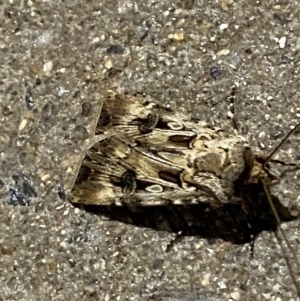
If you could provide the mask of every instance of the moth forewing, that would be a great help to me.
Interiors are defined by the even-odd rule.
[[[107,100],[103,105],[103,113],[100,117],[98,124],[97,132],[108,137],[96,143],[87,151],[72,192],[71,201],[77,203],[105,205],[119,205],[130,202],[142,205],[185,204],[204,202],[217,206],[234,201],[234,183],[238,178],[244,167],[242,158],[244,141],[238,136],[225,135],[222,131],[211,129],[203,123],[199,124],[184,122],[178,117],[158,114],[158,109],[152,104],[143,105],[137,98],[116,96]],[[131,186],[126,175],[129,171],[131,175]],[[132,187],[129,194],[128,186]],[[105,135],[110,131],[112,135]]]

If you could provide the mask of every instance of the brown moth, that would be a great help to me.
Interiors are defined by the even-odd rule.
[[[72,190],[71,197],[71,202],[92,205],[117,205],[134,204],[142,206],[152,206],[168,204],[187,204],[208,203],[215,207],[222,206],[229,203],[244,203],[243,206],[247,207],[247,190],[249,186],[263,182],[267,187],[277,184],[280,178],[271,172],[264,156],[254,155],[242,136],[225,133],[220,129],[213,129],[202,122],[194,123],[174,114],[161,113],[157,105],[144,99],[114,94],[104,102],[96,130],[98,139],[87,152],[82,162],[78,177]]]
[[[99,141],[88,150],[81,167],[78,178],[72,191],[72,202],[93,205],[123,205],[128,203],[140,205],[185,204],[208,203],[217,207],[229,203],[239,203],[243,192],[242,185],[246,186],[257,183],[263,179],[268,187],[279,182],[279,178],[271,173],[268,166],[264,166],[263,158],[255,157],[246,143],[242,136],[228,134],[219,129],[211,129],[204,123],[197,123],[185,121],[177,116],[165,114],[161,115],[155,104],[147,101],[142,102],[138,98],[115,95],[104,102],[96,133],[100,135]]]
[[[269,192],[270,187],[279,183],[280,179],[270,169],[269,163],[272,159],[273,153],[268,157],[254,154],[242,136],[225,132],[220,129],[214,129],[202,122],[194,123],[177,114],[164,112],[150,99],[115,94],[111,92],[103,104],[100,117],[97,125],[95,143],[87,150],[71,192],[70,199],[72,203],[94,205],[98,207],[115,208],[116,218],[125,222],[129,220],[138,225],[177,232],[182,230],[185,235],[201,235],[207,237],[218,237],[238,243],[253,242],[255,237],[263,230],[275,230],[281,221],[290,221],[298,218],[298,213],[294,214],[280,203],[278,199]],[[125,208],[130,208],[129,218],[123,218],[126,212]],[[290,133],[283,142],[289,137]]]

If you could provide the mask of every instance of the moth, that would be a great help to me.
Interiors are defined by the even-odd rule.
[[[87,150],[72,189],[70,199],[72,203],[92,206],[115,219],[161,230],[180,231],[185,235],[198,235],[210,238],[218,237],[238,243],[253,242],[256,236],[263,230],[275,230],[281,221],[290,221],[298,218],[298,213],[294,214],[280,203],[278,199],[270,193],[269,188],[279,183],[280,178],[271,171],[270,165],[274,152],[269,156],[254,154],[243,137],[235,133],[228,133],[220,129],[211,128],[203,122],[193,122],[181,115],[163,111],[151,99],[118,94],[111,91],[103,103],[97,126],[93,145]],[[291,135],[293,131],[286,136],[283,142]]]

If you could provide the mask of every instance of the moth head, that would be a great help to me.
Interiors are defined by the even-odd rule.
[[[278,176],[271,172],[269,164],[266,164],[266,160],[264,156],[257,155],[255,156],[252,151],[248,146],[244,150],[244,155],[245,169],[242,176],[241,176],[247,184],[254,184],[259,183],[262,181],[268,186],[270,186],[275,185],[279,183],[280,179]]]
[[[270,168],[269,164],[265,165],[265,159],[259,156],[256,156],[254,160],[252,169],[250,174],[249,183],[258,183],[262,181],[268,186],[272,186],[277,184],[280,182],[280,178],[270,170]]]

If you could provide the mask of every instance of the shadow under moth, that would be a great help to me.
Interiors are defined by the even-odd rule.
[[[226,133],[220,129],[214,129],[202,122],[192,122],[177,114],[164,112],[153,102],[148,99],[110,93],[103,103],[97,126],[93,145],[88,149],[81,163],[76,180],[71,191],[70,199],[72,203],[85,204],[87,209],[120,221],[154,229],[210,238],[220,238],[237,243],[253,243],[256,236],[263,230],[276,230],[282,221],[291,221],[298,218],[299,213],[282,205],[276,196],[270,194],[269,188],[279,183],[280,178],[271,172],[270,165],[274,152],[269,156],[254,154],[242,136]]]

